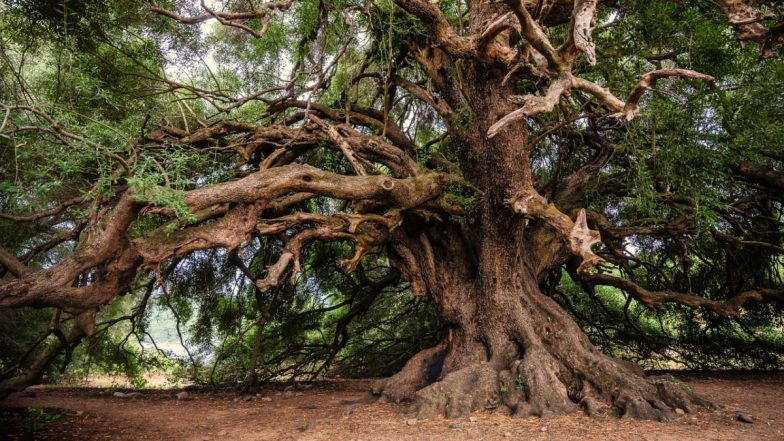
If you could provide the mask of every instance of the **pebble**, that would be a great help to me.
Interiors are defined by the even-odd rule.
[[[189,398],[189,396],[188,392],[184,391],[182,391],[176,394],[176,398],[179,400],[185,400]]]
[[[543,432],[547,432],[547,430],[548,430],[546,426],[544,426],[540,428],[540,431]]]
[[[510,432],[505,432],[504,435],[504,437],[508,437],[506,438],[512,437],[512,433]]]
[[[269,402],[273,401],[271,397],[261,397],[261,401],[265,402]]]
[[[473,416],[469,417],[469,421],[473,423],[475,423],[479,420],[477,419],[479,418]]]
[[[406,422],[407,425],[412,426],[417,424],[417,419],[407,419]]]
[[[249,395],[247,395],[243,397],[243,400],[247,402],[251,401],[253,398],[253,396]]]
[[[754,423],[754,420],[748,415],[744,413],[740,412],[736,412],[735,417],[738,421],[745,423],[752,424]]]
[[[140,392],[122,393],[124,392],[115,392],[114,391],[113,396],[119,398],[133,398],[142,395]]]
[[[680,408],[676,408],[675,411],[675,412],[677,415],[681,415],[685,414],[685,412],[684,410]]]

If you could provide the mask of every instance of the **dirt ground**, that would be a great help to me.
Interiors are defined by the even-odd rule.
[[[510,439],[557,440],[784,440],[784,373],[719,373],[701,374],[679,373],[674,376],[723,405],[719,410],[677,415],[669,422],[636,421],[606,417],[591,419],[582,414],[541,419],[537,418],[516,419],[487,412],[476,412],[469,418],[450,420],[442,419],[419,421],[406,414],[406,405],[371,401],[367,392],[370,383],[366,381],[347,381],[294,388],[284,392],[281,388],[268,388],[251,397],[229,392],[190,392],[188,399],[178,400],[175,395],[178,391],[144,391],[133,397],[115,397],[112,391],[96,389],[33,388],[34,396],[15,395],[0,403],[0,440],[342,440],[501,440]],[[738,422],[736,411],[741,411],[753,419],[753,423]]]

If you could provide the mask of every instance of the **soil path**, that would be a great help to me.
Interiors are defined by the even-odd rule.
[[[608,417],[591,419],[581,414],[543,419],[534,418],[518,419],[485,412],[474,413],[470,419],[415,421],[405,414],[406,406],[368,400],[368,382],[341,382],[305,389],[286,391],[265,388],[258,396],[242,397],[232,393],[190,393],[189,400],[177,400],[172,391],[149,391],[133,398],[120,398],[107,391],[83,389],[36,388],[34,397],[13,396],[0,404],[0,440],[217,440],[503,440],[508,439],[555,440],[784,440],[784,373],[746,374],[676,374],[679,380],[690,383],[697,392],[708,395],[725,406],[721,410],[679,415],[668,423],[616,419]],[[739,409],[754,420],[753,424],[738,422],[736,413]]]

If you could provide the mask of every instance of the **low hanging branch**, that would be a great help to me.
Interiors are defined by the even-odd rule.
[[[620,289],[632,296],[641,303],[652,309],[662,310],[669,302],[691,307],[702,307],[721,315],[733,317],[738,317],[743,306],[750,301],[761,302],[774,302],[784,303],[784,290],[778,289],[761,288],[745,291],[732,297],[725,302],[720,302],[692,294],[673,291],[650,291],[643,288],[632,281],[606,274],[582,275],[579,279],[592,287],[598,285],[612,286]]]

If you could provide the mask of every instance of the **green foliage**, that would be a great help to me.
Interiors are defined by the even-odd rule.
[[[515,388],[518,390],[524,390],[525,386],[525,381],[521,374],[517,374],[515,377]]]

